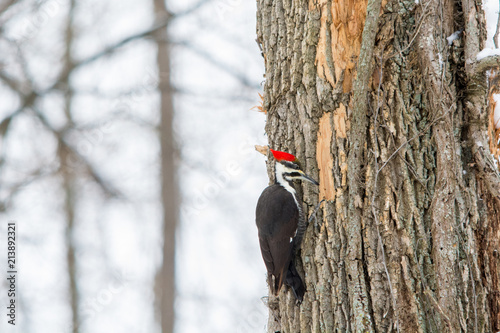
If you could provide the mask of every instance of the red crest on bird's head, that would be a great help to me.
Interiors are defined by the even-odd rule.
[[[277,161],[285,161],[296,162],[297,160],[297,158],[293,155],[285,152],[273,150],[274,149],[270,149],[274,157]]]

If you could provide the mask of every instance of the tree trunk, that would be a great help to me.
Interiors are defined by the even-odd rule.
[[[159,77],[158,84],[160,95],[160,111],[161,115],[160,128],[161,162],[161,186],[163,213],[163,257],[162,266],[156,277],[156,298],[162,333],[174,332],[175,318],[174,304],[175,300],[175,237],[178,223],[179,191],[176,176],[176,146],[174,138],[173,121],[174,108],[173,101],[173,91],[170,80],[170,46],[167,28],[158,31],[155,37],[157,45],[157,58]],[[155,13],[157,22],[162,22],[168,19],[166,4],[164,0],[154,0]]]
[[[80,332],[81,317],[79,310],[80,298],[78,284],[78,264],[76,256],[77,249],[74,239],[75,227],[76,219],[75,212],[78,199],[77,188],[77,178],[75,173],[69,166],[71,163],[71,154],[61,142],[59,144],[58,157],[61,163],[62,186],[64,190],[64,210],[66,221],[65,239],[66,247],[67,270],[69,283],[69,301],[71,312],[71,328],[68,332],[76,333]],[[74,43],[74,14],[76,5],[75,0],[71,0],[66,24],[65,37],[64,67],[69,70],[74,62],[71,53]],[[69,79],[68,75],[61,83],[67,88],[64,92],[64,111],[68,122],[73,126],[73,122],[71,106],[73,102],[74,92]]]
[[[320,200],[326,199],[313,223],[308,228],[296,263],[305,280],[307,289],[303,304],[295,306],[293,295],[283,289],[278,297],[269,296],[269,332],[496,332],[500,329],[500,178],[488,149],[488,92],[484,73],[489,64],[476,61],[476,55],[483,46],[486,34],[481,2],[469,0],[457,1],[432,0],[422,1],[340,0],[257,0],[257,32],[266,65],[264,108],[267,112],[266,130],[270,147],[295,154],[304,164],[307,173],[320,179],[319,190],[304,183],[301,190],[306,212],[311,213]],[[460,30],[459,38],[449,43],[447,37]]]

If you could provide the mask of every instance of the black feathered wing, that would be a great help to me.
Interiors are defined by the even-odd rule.
[[[289,266],[293,256],[291,239],[295,234],[299,217],[299,210],[292,194],[277,183],[265,189],[261,195],[257,204],[256,215],[257,226],[259,231],[259,239],[261,251],[268,273],[269,281],[272,291],[276,294],[279,292],[289,270]],[[271,276],[274,276],[274,284],[273,286]],[[294,274],[297,271],[293,267]]]

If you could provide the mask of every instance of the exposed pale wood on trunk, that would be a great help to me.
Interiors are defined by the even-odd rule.
[[[320,198],[333,201],[335,198],[335,190],[332,170],[333,168],[333,158],[330,152],[332,129],[331,123],[332,121],[331,113],[325,113],[321,118],[319,122],[319,127],[317,143],[317,162],[319,171],[320,193]]]

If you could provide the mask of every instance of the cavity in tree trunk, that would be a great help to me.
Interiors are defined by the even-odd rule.
[[[306,173],[320,180],[320,188],[303,186],[304,210],[309,213],[320,200],[326,199],[315,221],[309,225],[296,264],[306,283],[307,291],[302,305],[296,306],[292,294],[283,289],[277,297],[269,296],[269,332],[496,332],[500,329],[500,178],[489,150],[489,108],[485,69],[499,65],[499,60],[475,60],[486,39],[484,14],[478,1],[455,1],[307,0],[257,0],[257,32],[266,67],[263,108],[268,112],[266,128],[270,147],[295,154],[303,163]],[[446,39],[456,31],[461,31],[459,38],[450,42]]]

